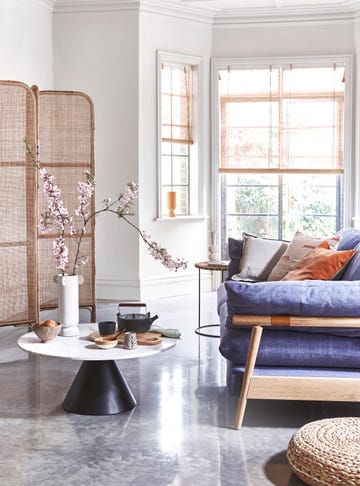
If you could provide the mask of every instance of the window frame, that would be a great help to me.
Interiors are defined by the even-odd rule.
[[[204,178],[204,142],[205,138],[204,131],[204,106],[205,106],[203,85],[204,81],[204,70],[203,66],[204,62],[202,58],[198,57],[158,50],[157,55],[157,219],[160,220],[169,220],[199,218],[203,218],[204,204],[203,184],[199,184]],[[192,101],[191,105],[192,135],[193,144],[189,145],[189,150],[190,154],[189,161],[189,214],[183,215],[178,215],[174,218],[166,217],[162,202],[162,189],[163,185],[162,180],[162,141],[161,108],[162,89],[161,80],[161,68],[163,63],[177,65],[187,65],[191,67],[193,79]]]
[[[355,171],[353,153],[353,124],[352,120],[353,84],[353,55],[340,55],[338,56],[304,56],[265,58],[239,59],[229,58],[219,59],[214,57],[211,61],[211,104],[212,124],[211,128],[212,140],[212,187],[211,192],[213,204],[212,206],[213,224],[220,236],[220,242],[223,238],[221,223],[221,208],[222,200],[221,183],[222,175],[219,171],[220,162],[221,132],[219,123],[220,103],[218,84],[219,70],[226,70],[230,65],[230,69],[250,69],[263,68],[270,65],[274,67],[292,64],[296,67],[316,67],[329,66],[329,64],[343,64],[345,68],[347,79],[344,96],[344,163],[343,186],[343,226],[350,226],[354,215],[354,187],[353,183]]]

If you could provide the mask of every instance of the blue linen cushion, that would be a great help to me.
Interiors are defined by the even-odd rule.
[[[336,235],[341,237],[340,241],[337,247],[337,250],[341,251],[355,248],[360,242],[360,230],[353,228],[347,228],[340,230]]]
[[[254,283],[238,282],[225,282],[228,299],[228,324],[231,324],[233,314],[248,315],[283,315],[306,316],[319,316],[360,317],[360,281],[328,281],[311,280],[307,281],[279,281]]]
[[[360,338],[353,338],[318,333],[310,334],[289,330],[276,330],[264,327],[255,366],[302,367],[345,368],[359,368]],[[247,356],[251,333],[250,329],[226,329],[221,339],[219,350],[223,357],[239,365],[245,365]]]
[[[232,276],[239,273],[240,261],[242,253],[243,241],[244,240],[240,239],[228,238],[228,256],[230,260],[228,268],[228,277],[230,280]]]
[[[345,270],[341,277],[343,281],[346,280],[351,281],[360,280],[360,243],[359,243],[354,247],[357,251],[348,264],[345,268]]]

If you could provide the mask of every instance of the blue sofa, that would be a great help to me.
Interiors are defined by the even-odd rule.
[[[227,361],[227,387],[231,395],[239,395],[243,378],[252,327],[234,325],[233,316],[262,316],[310,316],[343,318],[360,317],[360,230],[348,228],[338,233],[341,237],[337,250],[348,250],[354,248],[358,250],[343,273],[340,280],[272,281],[252,283],[227,280],[218,288],[218,309],[221,327],[220,352]],[[360,327],[296,327],[286,328],[277,325],[263,328],[261,341],[257,355],[254,374],[286,376],[303,376],[314,377],[319,376],[360,378]],[[238,271],[243,241],[229,239],[229,278]]]

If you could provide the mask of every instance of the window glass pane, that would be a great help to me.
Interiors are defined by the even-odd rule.
[[[162,142],[162,146],[163,154],[161,158],[161,197],[162,215],[167,215],[167,191],[175,191],[177,194],[177,207],[175,211],[176,215],[183,215],[190,214],[189,201],[189,189],[190,185],[189,174],[189,170],[190,156],[189,145],[185,144],[167,143]]]
[[[188,157],[173,157],[173,184],[188,184]]]
[[[227,235],[226,242],[228,237],[232,237],[241,240],[243,232],[249,233],[258,236],[277,239],[278,230],[278,218],[275,216],[268,217],[264,216],[252,216],[228,216],[227,221]]]
[[[165,185],[171,185],[171,176],[172,172],[171,165],[171,156],[162,156],[161,160],[162,168],[162,184]]]
[[[327,91],[331,93],[335,90],[338,92],[344,92],[344,81],[343,83],[344,71],[344,67],[338,65],[334,71],[334,67],[310,68],[303,68],[283,69],[283,81],[284,89],[288,91],[301,93],[308,92],[320,91],[322,92]]]
[[[271,174],[227,174],[223,176],[223,209],[226,213],[225,221],[223,221],[223,228],[226,235],[226,241],[229,236],[236,238],[240,238],[243,231],[259,236],[276,238],[278,234],[278,221],[279,217],[278,213],[279,203],[279,176]]]
[[[262,213],[268,214],[269,213],[273,213],[277,214],[278,210],[278,187],[265,186],[246,186],[234,187],[228,186],[226,193],[226,205],[228,214],[231,213],[239,213],[246,214],[253,213],[257,214]]]
[[[283,179],[283,233],[286,239],[291,239],[296,231],[300,231],[318,236],[327,236],[333,234],[337,231],[336,217],[341,208],[336,206],[341,204],[337,196],[339,189],[338,184],[339,176],[331,175],[285,175]]]
[[[274,69],[270,72],[269,68],[266,69],[248,69],[235,70],[237,69],[223,70],[219,70],[219,91],[220,95],[236,94],[241,93],[250,94],[254,93],[259,94],[274,94],[277,92],[279,84],[279,69]]]
[[[175,190],[177,194],[177,207],[175,213],[179,215],[184,215],[189,214],[189,210],[188,191],[188,187],[186,186],[174,186],[173,190]]]

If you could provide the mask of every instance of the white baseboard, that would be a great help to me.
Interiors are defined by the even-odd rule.
[[[128,300],[133,301],[146,301],[146,299],[177,296],[182,295],[190,295],[198,292],[198,274],[182,276],[173,274],[165,277],[149,278],[144,278],[140,281],[131,281],[101,278],[96,279],[96,295],[97,299],[114,300],[124,301]],[[202,272],[201,277],[201,291],[210,291],[212,287],[211,277],[209,272]]]

